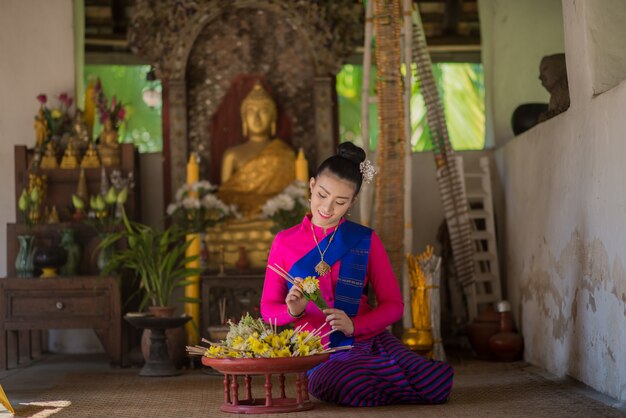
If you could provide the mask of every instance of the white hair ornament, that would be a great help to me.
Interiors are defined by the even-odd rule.
[[[363,177],[363,181],[367,184],[371,183],[374,177],[377,173],[377,171],[369,160],[364,160],[366,161],[361,162],[359,166],[361,172]]]

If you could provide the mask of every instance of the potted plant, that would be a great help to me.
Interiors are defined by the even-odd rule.
[[[185,231],[174,224],[162,231],[140,223],[129,220],[123,210],[122,217],[122,229],[108,234],[99,245],[99,249],[116,248],[118,242],[125,241],[125,246],[112,254],[103,270],[103,274],[127,270],[131,271],[138,286],[137,292],[141,295],[140,311],[147,307],[151,314],[162,319],[172,318],[176,307],[173,303],[173,296],[176,289],[190,284],[187,278],[201,273],[201,269],[187,267],[188,263],[196,260],[198,256],[186,257],[185,252],[191,242],[185,240]],[[185,350],[186,334],[183,325],[168,329],[165,333],[167,341],[167,355],[174,366],[180,367],[185,359]],[[145,329],[142,337],[141,350],[148,364],[153,362],[151,350],[151,329]],[[184,302],[199,303],[199,299],[181,297],[179,301]],[[152,375],[172,375],[168,372],[164,374],[149,374]],[[159,361],[164,361],[162,357]]]
[[[185,231],[179,228],[175,224],[161,231],[140,223],[129,220],[124,212],[122,218],[123,228],[107,235],[99,245],[100,249],[116,246],[119,241],[127,241],[125,248],[115,251],[111,256],[103,270],[103,274],[108,274],[112,272],[119,272],[126,268],[134,273],[134,278],[138,283],[138,290],[142,295],[140,311],[147,306],[156,315],[161,315],[159,308],[165,308],[173,312],[172,298],[176,288],[185,286],[190,283],[187,278],[201,273],[201,269],[187,267],[187,264],[197,259],[197,256],[186,257],[185,252],[191,242],[185,240]],[[198,303],[199,299],[181,298],[178,301]]]

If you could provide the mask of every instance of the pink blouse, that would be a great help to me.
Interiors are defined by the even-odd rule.
[[[401,318],[403,313],[403,303],[399,286],[380,238],[373,231],[372,236],[365,283],[373,289],[378,304],[374,309],[368,304],[367,295],[362,295],[357,315],[353,319],[355,340],[363,340],[374,336],[385,330],[388,326]],[[260,307],[262,316],[265,321],[284,325],[295,321],[296,326],[307,324],[304,328],[311,331],[320,327],[325,321],[325,316],[311,301],[307,305],[304,316],[299,319],[293,318],[288,312],[285,300],[288,290],[286,280],[271,270],[267,268]],[[268,265],[277,264],[289,272],[292,265],[316,246],[311,227],[312,226],[319,242],[328,234],[333,232],[335,228],[330,228],[325,231],[321,228],[313,225],[308,214],[300,224],[278,233],[273,242],[268,259]],[[333,265],[330,273],[319,278],[321,292],[329,307],[334,307],[334,298],[341,260]],[[326,333],[329,329],[323,328],[321,333]]]

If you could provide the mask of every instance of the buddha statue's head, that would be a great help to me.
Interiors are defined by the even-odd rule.
[[[257,136],[269,136],[274,137],[276,133],[276,127],[277,111],[275,103],[271,97],[258,81],[257,81],[250,92],[241,103],[241,115],[242,121],[244,138],[250,135]]]

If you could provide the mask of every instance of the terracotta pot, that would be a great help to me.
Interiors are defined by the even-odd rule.
[[[174,306],[152,306],[148,307],[149,312],[156,317],[173,317],[174,312],[177,308]]]
[[[184,327],[173,328],[166,330],[167,345],[169,357],[177,368],[180,368],[183,364],[186,358],[186,349],[185,349],[187,338],[185,328]],[[150,352],[151,338],[151,333],[150,329],[144,329],[141,340],[141,349],[144,359],[148,359]],[[176,308],[175,306],[157,307],[152,306],[147,309],[156,317],[172,317]]]
[[[490,337],[488,344],[491,351],[500,361],[514,361],[520,359],[523,348],[523,338],[518,334],[513,332],[514,328],[513,319],[510,311],[512,307],[508,301],[503,301],[498,304],[498,310],[500,313],[500,332]]]
[[[511,332],[502,332],[494,335],[489,339],[489,347],[492,353],[501,361],[513,361],[520,360],[523,349],[523,339],[519,334]]]
[[[471,346],[479,358],[486,359],[492,359],[493,357],[489,345],[489,339],[494,335],[500,331],[500,317],[498,313],[492,310],[488,310],[479,314],[472,323],[468,324],[467,331]]]

